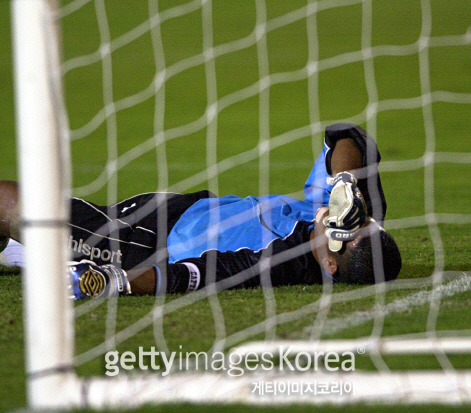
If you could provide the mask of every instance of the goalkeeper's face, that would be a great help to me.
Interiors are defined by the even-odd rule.
[[[326,278],[338,282],[363,284],[394,280],[398,276],[402,266],[402,261],[400,251],[392,236],[388,233],[372,218],[368,218],[355,240],[344,242],[342,248],[337,252],[330,251],[328,247],[328,239],[325,234],[325,227],[322,222],[328,211],[324,210],[317,215],[315,229],[311,234],[311,249]]]
[[[315,221],[315,228],[311,235],[311,249],[316,260],[328,277],[338,281],[334,276],[341,268],[350,265],[350,262],[363,237],[370,234],[370,225],[376,226],[380,228],[378,224],[373,220],[367,219],[358,236],[354,240],[343,242],[342,248],[338,251],[334,252],[330,250],[328,245],[329,240],[325,234],[326,228],[322,221],[329,213],[328,207],[319,208]]]

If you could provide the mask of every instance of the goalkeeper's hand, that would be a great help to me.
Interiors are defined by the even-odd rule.
[[[367,208],[362,193],[356,185],[357,181],[353,175],[347,172],[342,172],[332,178],[328,178],[328,183],[332,184],[333,186],[329,202],[329,215],[324,220],[324,225],[329,228],[338,229],[345,231],[356,230],[362,227],[366,220],[367,216]]]
[[[115,266],[110,264],[99,266],[88,260],[83,260],[68,265],[68,271],[70,286],[70,297],[75,299],[94,298],[107,298],[120,295],[131,294],[131,288],[127,278],[127,273],[123,270]]]

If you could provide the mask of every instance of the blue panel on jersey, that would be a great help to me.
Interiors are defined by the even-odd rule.
[[[326,184],[325,152],[329,149],[325,146],[318,158],[304,187],[306,198],[303,202],[284,195],[269,195],[261,197],[250,196],[246,198],[241,198],[234,195],[199,200],[182,215],[173,228],[168,237],[168,250],[170,263],[189,258],[198,257],[208,250],[229,251],[235,251],[242,248],[246,248],[256,251],[266,247],[274,240],[278,238],[284,238],[290,235],[298,221],[313,222],[318,208],[324,205],[328,205],[331,187]]]

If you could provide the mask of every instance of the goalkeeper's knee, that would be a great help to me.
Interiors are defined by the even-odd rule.
[[[92,262],[87,260],[83,260],[77,263],[73,263],[68,266],[68,272],[70,283],[70,296],[75,299],[94,298],[106,298],[121,295],[131,294],[131,288],[125,271],[110,264],[99,266]]]

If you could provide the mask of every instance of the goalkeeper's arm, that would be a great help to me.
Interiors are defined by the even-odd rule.
[[[355,176],[358,169],[362,168],[363,157],[361,151],[352,139],[342,139],[337,142],[332,154],[331,162],[332,176],[336,176],[338,174],[342,172],[347,171],[351,173]]]
[[[216,288],[253,287],[261,284],[261,274],[270,276],[272,285],[302,284],[318,282],[315,271],[311,272],[305,269],[310,267],[307,257],[311,256],[310,242],[307,242],[293,254],[287,253],[298,244],[294,238],[285,240],[276,239],[272,244],[270,259],[264,256],[264,250],[254,251],[244,248],[234,252],[230,251],[222,252],[214,250],[207,251],[201,257],[186,259],[173,264],[162,263],[151,268],[128,271],[128,276],[133,294],[144,294],[189,293],[203,288],[209,283],[216,283],[230,279],[227,283]],[[281,254],[285,259],[280,262],[277,254]],[[207,278],[208,268],[212,277]]]
[[[325,132],[325,144],[328,149],[325,155],[325,164],[327,173],[332,177],[342,172],[347,171],[351,172],[355,177],[358,180],[356,184],[363,195],[369,216],[374,218],[381,226],[386,213],[387,205],[380,179],[378,168],[381,157],[375,141],[366,131],[357,125],[346,123],[339,123],[327,127]]]
[[[346,139],[338,140],[331,155],[330,161],[330,165],[332,176],[328,181],[333,187],[329,204],[329,215],[323,220],[326,227],[326,235],[329,239],[329,249],[332,251],[339,251],[342,247],[344,241],[349,241],[355,238],[365,222],[367,214],[367,209],[362,194],[356,185],[357,181],[355,175],[363,167],[363,154],[353,139]]]

